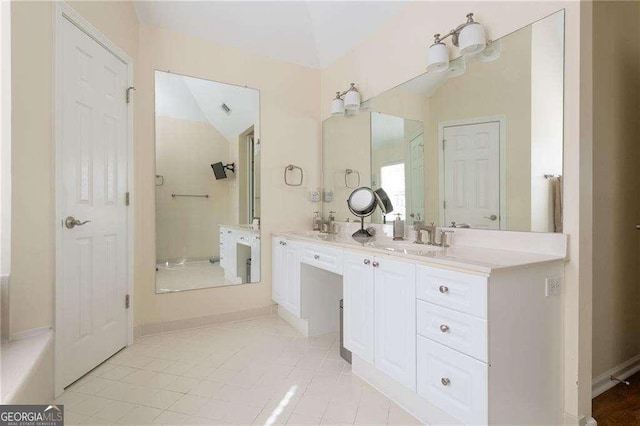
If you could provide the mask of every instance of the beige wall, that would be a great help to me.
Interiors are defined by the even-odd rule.
[[[186,258],[207,258],[219,255],[219,225],[231,223],[232,212],[231,205],[233,174],[231,179],[215,180],[210,166],[211,162],[228,158],[231,143],[208,122],[162,117],[156,117],[156,174],[164,176],[164,185],[155,187],[156,201],[156,257],[158,261],[174,260]],[[210,198],[172,197],[172,194],[208,194]]]
[[[54,4],[50,2],[12,2],[12,9],[12,174],[12,248],[10,296],[11,312],[11,334],[53,324],[55,219],[53,135],[53,18]],[[138,46],[137,16],[130,2],[75,2],[71,3],[82,15],[131,56],[136,58]]]
[[[640,145],[637,138],[640,132],[640,34],[637,30],[640,20],[640,2],[594,2],[593,25],[594,61],[593,65],[594,91],[594,175],[594,244],[593,325],[593,375],[597,376],[639,354],[640,350],[640,255],[638,233],[634,226],[640,222],[640,197],[638,193],[640,186]]]
[[[271,304],[271,268],[270,233],[276,230],[309,229],[313,211],[321,207],[308,201],[310,188],[319,186],[319,151],[320,143],[319,112],[320,102],[319,97],[320,71],[282,62],[152,27],[140,24],[140,48],[137,65],[136,100],[139,110],[136,120],[138,135],[136,142],[136,190],[135,293],[135,325],[212,315],[267,306]],[[261,107],[260,126],[255,131],[261,141],[262,173],[261,201],[262,219],[262,283],[158,295],[154,291],[154,257],[152,248],[155,242],[153,217],[155,193],[153,164],[154,126],[153,73],[154,69],[171,71],[176,73],[259,89]],[[294,188],[283,185],[282,172],[289,162],[304,168],[305,180],[303,186]],[[291,96],[291,87],[296,87],[297,96]]]
[[[457,2],[412,2],[403,9],[383,28],[324,70],[322,74],[322,118],[328,117],[332,93],[350,82],[355,82],[365,99],[374,96],[424,72],[425,49],[434,34],[454,27],[464,20],[466,13],[473,10],[476,18],[486,27],[488,39],[496,39],[566,7],[565,104],[564,143],[565,233],[569,234],[569,248],[571,259],[565,268],[564,317],[565,343],[565,409],[569,421],[590,413],[591,349],[591,157],[591,73],[583,65],[589,67],[591,56],[590,2],[483,2],[461,1]]]

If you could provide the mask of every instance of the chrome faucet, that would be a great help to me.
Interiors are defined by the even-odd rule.
[[[440,241],[437,245],[445,248],[449,247],[447,234],[453,234],[454,232],[455,231],[445,230],[441,230],[440,233]]]
[[[435,237],[436,233],[436,227],[433,221],[430,225],[426,226],[422,225],[418,225],[414,226],[416,233],[416,241],[413,242],[416,244],[425,244],[435,246],[443,247],[445,248],[450,246],[448,240],[448,234],[454,233],[454,231],[448,230],[440,230],[440,241],[436,241]],[[426,231],[428,235],[428,241],[424,242],[422,239],[422,231]]]
[[[420,244],[437,245],[435,241],[435,234],[436,230],[435,223],[431,221],[431,224],[426,226],[421,224],[414,225],[414,229],[416,232],[416,241],[413,243]],[[422,231],[426,231],[428,235],[428,241],[424,242],[422,239]]]

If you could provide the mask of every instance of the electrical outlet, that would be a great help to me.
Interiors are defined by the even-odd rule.
[[[545,297],[558,296],[561,294],[561,287],[562,281],[561,277],[553,277],[549,278],[546,278],[545,283]]]
[[[331,189],[326,189],[328,190],[324,190],[324,201],[327,202],[333,202],[334,198],[334,191]]]
[[[310,195],[311,202],[319,202],[321,199],[320,191],[317,189],[313,189],[311,192],[311,197]]]

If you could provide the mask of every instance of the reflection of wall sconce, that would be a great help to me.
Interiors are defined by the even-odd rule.
[[[489,40],[486,47],[479,56],[479,60],[482,62],[490,62],[496,60],[501,56],[502,48],[502,40],[493,41]]]
[[[336,92],[336,97],[332,100],[331,107],[331,115],[340,115],[345,114],[345,110],[348,111],[356,111],[360,109],[360,100],[361,102],[360,94],[356,87],[355,88],[355,83],[351,83],[350,88],[343,92]]]
[[[484,29],[480,23],[474,21],[472,12],[466,15],[467,21],[449,32],[443,37],[439,34],[434,34],[434,43],[429,48],[427,52],[427,72],[442,72],[449,68],[449,52],[448,48],[442,41],[448,37],[452,37],[452,42],[454,46],[459,47],[460,53],[465,56],[478,53],[485,49],[486,45],[486,41]]]

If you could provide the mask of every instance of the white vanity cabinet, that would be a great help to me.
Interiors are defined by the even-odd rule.
[[[260,282],[261,278],[260,268],[261,264],[261,243],[259,231],[244,225],[221,225],[219,229],[220,265],[224,271],[224,276],[227,283],[234,284],[253,283]],[[250,262],[250,270],[247,269]]]
[[[335,295],[328,283],[342,285],[344,346],[353,354],[352,371],[377,388],[427,424],[559,424],[562,420],[562,297],[545,292],[547,279],[562,280],[563,257],[545,256],[471,248],[449,249],[435,260],[392,255],[364,247],[312,242],[281,237],[273,237],[273,299],[292,317],[284,318],[295,326],[297,320],[307,325],[306,334],[317,335],[336,330],[310,325],[330,322],[325,319],[334,315],[340,294]],[[482,256],[512,256],[511,264],[487,268]]]
[[[416,390],[416,374],[415,370],[416,356],[415,285],[415,264],[397,261],[384,257],[379,257],[345,251],[343,283],[344,301],[344,346],[361,358],[372,363],[381,371],[412,390]]]
[[[222,265],[225,271],[225,277],[228,279],[233,278],[238,276],[237,253],[237,234],[233,232],[233,230],[226,228],[221,228],[224,234],[224,262]]]
[[[299,244],[284,239],[274,238],[272,244],[272,274],[273,278],[272,289],[272,296],[273,300],[290,313],[296,316],[300,317],[300,271]]]

